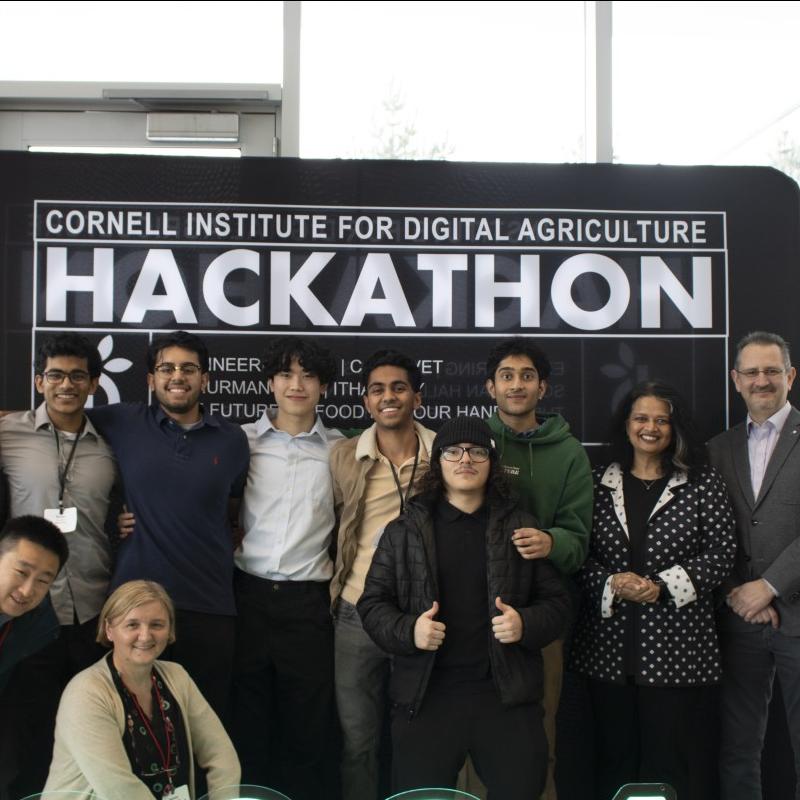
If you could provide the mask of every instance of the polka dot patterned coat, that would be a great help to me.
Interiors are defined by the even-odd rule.
[[[700,471],[692,481],[681,471],[673,474],[656,503],[649,520],[644,542],[646,566],[645,576],[663,578],[670,595],[667,601],[639,606],[639,648],[635,678],[639,685],[668,686],[694,686],[718,683],[721,677],[720,655],[714,617],[713,591],[732,570],[736,548],[734,520],[725,487],[718,473],[710,467]],[[618,463],[594,470],[595,490],[593,526],[588,559],[576,577],[583,594],[571,657],[571,668],[592,678],[618,684],[626,681],[624,651],[626,619],[634,611],[626,600],[614,605],[610,585],[611,575],[630,570],[630,548],[623,493],[623,473]]]

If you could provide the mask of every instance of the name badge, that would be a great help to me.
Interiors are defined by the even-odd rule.
[[[172,792],[163,794],[162,800],[191,800],[189,792],[188,785],[185,784],[174,788]]]
[[[78,515],[76,507],[65,507],[62,512],[59,508],[48,508],[44,509],[44,518],[52,523],[63,533],[70,533],[76,531]]]

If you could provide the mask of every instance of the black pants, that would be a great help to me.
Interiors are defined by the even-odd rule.
[[[547,768],[547,745],[542,720],[543,712],[540,704],[524,704],[507,708],[501,704],[493,685],[489,684],[482,691],[452,694],[429,689],[416,716],[409,720],[406,709],[398,707],[393,710],[392,721],[393,759],[392,763],[393,791],[398,792],[418,788],[455,787],[458,773],[469,753],[480,779],[487,787],[489,800],[530,800],[538,797],[544,787]]]
[[[336,767],[338,752],[334,708],[333,663],[333,631],[327,582],[276,582],[258,578],[237,570],[235,580],[238,616],[234,692],[234,740],[242,766],[242,781],[278,789],[294,800],[316,800],[336,797],[338,782]]]
[[[95,642],[97,618],[81,624],[65,625],[60,626],[59,638],[17,665],[0,703],[0,749],[3,766],[0,770],[11,783],[7,788],[10,797],[24,797],[42,790],[47,777],[53,750],[55,719],[62,691],[72,677],[101,658],[107,650]]]
[[[183,666],[197,685],[200,691],[223,723],[229,728],[229,701],[231,688],[235,634],[235,616],[216,615],[176,609],[176,641],[165,649],[160,659],[174,661]]]
[[[596,758],[595,797],[599,800],[609,800],[622,784],[632,782],[666,782],[674,787],[680,800],[705,800],[718,796],[716,778],[718,716],[716,687],[657,687],[613,684],[590,679],[589,688],[594,719]]]

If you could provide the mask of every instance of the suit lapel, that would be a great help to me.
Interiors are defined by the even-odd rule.
[[[615,514],[625,536],[629,541],[629,533],[627,523],[624,500],[623,485],[623,474],[619,464],[615,463],[611,463],[606,469],[599,483],[611,490],[612,502]]]
[[[758,497],[754,502],[757,507],[767,495],[775,479],[788,456],[800,438],[800,412],[792,408],[779,437],[774,450],[769,460]]]
[[[747,431],[746,422],[735,427],[732,431],[733,439],[731,443],[731,454],[742,497],[743,497],[752,510],[755,504],[750,471]],[[789,426],[789,419],[785,425]]]
[[[688,476],[682,472],[675,472],[670,478],[663,490],[652,511],[648,519],[648,523],[652,520],[655,515],[672,499],[674,495],[672,490],[688,482]]]

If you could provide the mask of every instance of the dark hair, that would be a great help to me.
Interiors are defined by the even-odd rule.
[[[202,373],[208,372],[209,356],[207,346],[199,336],[182,331],[177,331],[161,335],[155,338],[148,347],[147,356],[147,372],[153,374],[157,359],[161,351],[170,347],[179,347],[195,353],[198,358]]]
[[[611,419],[609,452],[610,460],[617,462],[626,470],[631,467],[633,460],[633,449],[627,436],[626,425],[633,406],[638,399],[645,397],[653,397],[666,402],[670,410],[671,442],[661,455],[663,472],[667,475],[678,469],[691,475],[706,462],[706,450],[696,431],[686,403],[682,396],[671,386],[657,380],[640,383],[631,390],[619,405]]]
[[[497,451],[491,447],[490,469],[486,487],[486,499],[491,505],[498,501],[507,503],[515,500],[513,493],[502,469]],[[438,499],[446,495],[446,490],[441,467],[441,447],[436,451],[431,453],[429,470],[419,479],[417,486],[418,492],[432,495]]]
[[[20,540],[27,540],[55,554],[59,560],[59,571],[69,557],[69,551],[67,540],[63,533],[52,523],[41,517],[30,515],[25,515],[8,520],[0,532],[0,555],[3,555],[17,545]]]
[[[789,343],[779,335],[771,332],[761,331],[753,331],[741,338],[737,343],[736,348],[734,364],[735,368],[738,368],[741,353],[744,348],[752,344],[765,346],[776,345],[781,351],[784,363],[784,368],[788,371],[791,367],[791,357]]]
[[[510,356],[515,355],[525,356],[530,359],[541,380],[546,380],[551,372],[551,363],[541,348],[530,340],[522,337],[509,337],[504,339],[491,350],[487,358],[487,379],[494,381],[496,371],[501,361]]]
[[[407,372],[408,378],[414,392],[419,392],[421,384],[421,378],[420,371],[415,361],[408,356],[396,350],[387,349],[375,352],[365,360],[362,366],[362,378],[363,392],[366,393],[372,371],[383,366],[393,366],[403,369]]]
[[[63,356],[71,356],[86,359],[88,372],[91,378],[96,378],[100,376],[102,368],[102,362],[97,348],[84,336],[71,332],[64,332],[49,337],[40,344],[35,355],[34,368],[35,375],[41,375],[45,372],[48,359]]]
[[[321,384],[327,384],[336,376],[336,363],[332,352],[309,338],[292,336],[282,336],[273,339],[269,342],[263,361],[263,367],[266,379],[272,378],[277,373],[290,368],[292,360],[296,358],[303,369],[317,376]]]

